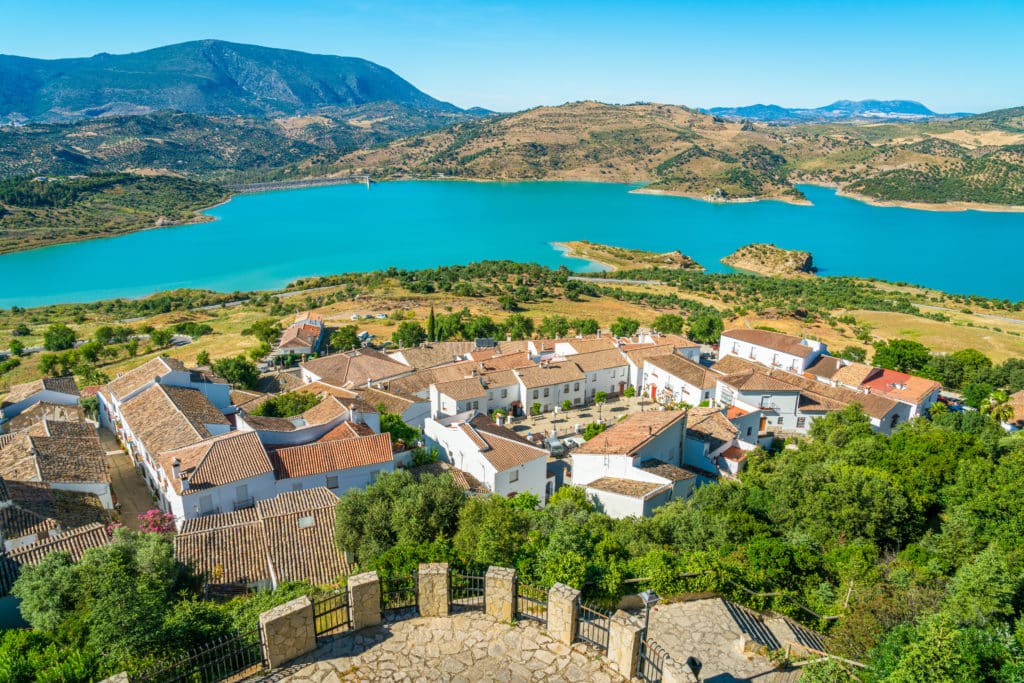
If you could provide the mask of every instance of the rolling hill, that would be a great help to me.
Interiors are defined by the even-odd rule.
[[[802,123],[815,122],[903,120],[908,121],[968,116],[968,114],[938,114],[919,102],[906,100],[862,100],[858,101],[840,100],[822,107],[814,108],[788,108],[775,105],[765,105],[761,104],[739,107],[716,107],[704,110],[708,113],[728,119],[783,123]]]
[[[351,152],[325,168],[338,172],[368,172],[378,177],[438,175],[479,179],[565,179],[644,183],[648,192],[662,192],[719,200],[781,199],[798,202],[803,198],[794,183],[826,183],[867,199],[934,206],[946,203],[1024,205],[1024,130],[1019,109],[949,121],[856,125],[835,123],[780,126],[728,120],[685,107],[657,104],[611,105],[594,102],[578,102],[470,122],[396,141],[384,147]]]
[[[376,103],[390,103],[428,112],[454,114],[463,111],[454,105],[434,99],[386,68],[363,59],[315,54],[205,39],[122,55],[100,54],[86,58],[46,60],[0,55],[0,123],[61,122],[107,115],[140,114],[166,110],[218,116],[275,117],[344,110]]]

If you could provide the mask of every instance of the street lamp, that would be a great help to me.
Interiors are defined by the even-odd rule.
[[[655,591],[649,589],[639,593],[639,596],[644,605],[645,609],[644,638],[647,639],[647,634],[651,609],[662,599]]]

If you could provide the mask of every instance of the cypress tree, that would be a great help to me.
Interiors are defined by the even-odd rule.
[[[436,321],[434,308],[432,304],[428,320],[427,339],[429,342],[433,342],[437,341],[436,336]]]

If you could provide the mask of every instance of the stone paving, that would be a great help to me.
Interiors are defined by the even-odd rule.
[[[696,656],[703,665],[700,674],[701,680],[719,683],[741,680],[772,681],[776,678],[776,668],[767,658],[753,653],[741,653],[737,641],[743,633],[721,598],[713,598],[679,603],[658,605],[651,614],[649,627],[652,638],[668,652],[676,661],[685,662],[688,656]]]
[[[119,521],[131,530],[138,530],[140,526],[138,516],[155,507],[152,494],[127,453],[121,448],[113,434],[108,429],[100,428],[98,432],[110,465],[111,485],[112,490],[117,499]]]
[[[450,681],[454,683],[474,683],[482,681],[567,683],[572,682],[612,683],[625,680],[610,669],[598,652],[579,643],[569,646],[554,641],[536,624],[524,621],[514,625],[498,621],[479,612],[469,612],[448,617],[422,618],[387,623],[336,637],[281,671],[264,680],[285,681],[289,683],[326,683],[366,681]]]

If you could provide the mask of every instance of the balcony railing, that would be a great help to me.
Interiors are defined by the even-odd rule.
[[[255,501],[253,497],[249,497],[244,499],[234,501],[233,505],[233,509],[236,511],[244,509],[251,508],[255,507]]]

